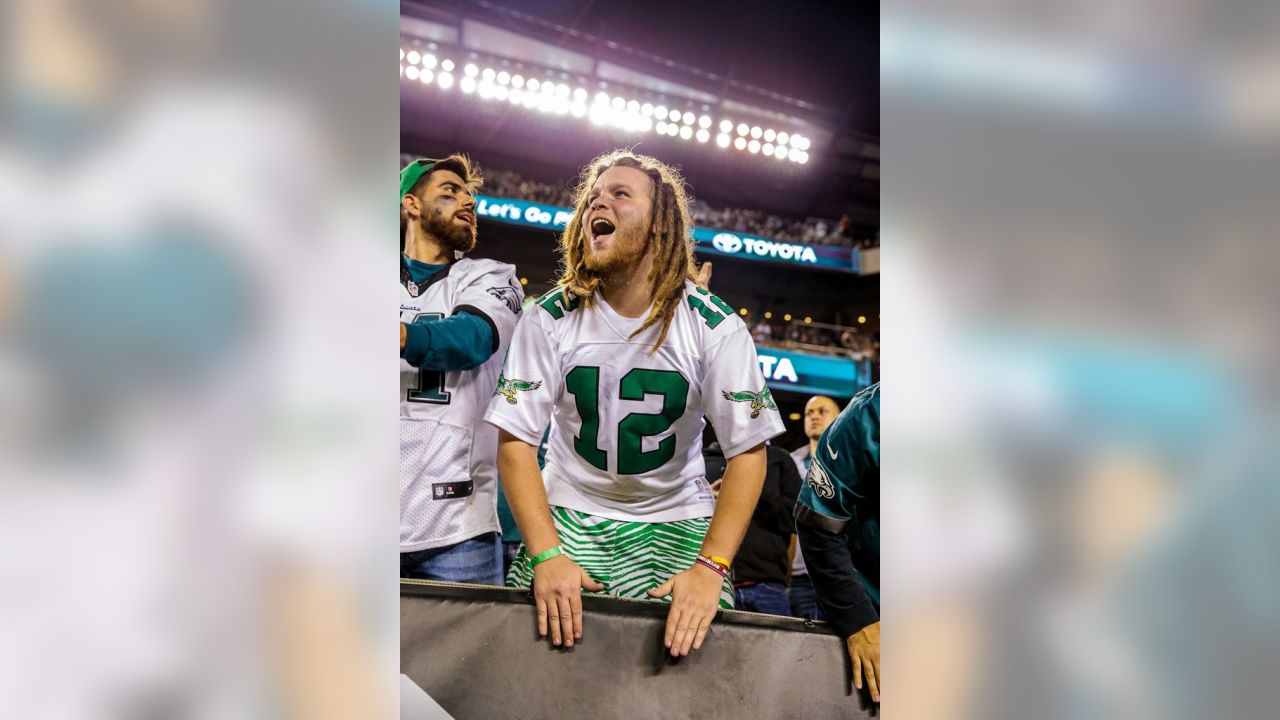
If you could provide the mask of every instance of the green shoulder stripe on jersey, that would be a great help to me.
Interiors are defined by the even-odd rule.
[[[566,312],[570,312],[577,309],[580,304],[580,299],[567,292],[567,290],[560,288],[550,293],[544,298],[538,301],[538,306],[544,309],[556,320],[563,318]]]

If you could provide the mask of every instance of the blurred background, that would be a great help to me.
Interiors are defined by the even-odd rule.
[[[391,326],[374,323],[394,291],[380,277],[393,218],[376,213],[394,186],[398,101],[390,70],[398,17],[393,4],[366,1],[14,0],[0,6],[5,64],[0,93],[0,638],[0,718],[373,717],[396,712],[397,615],[393,532],[397,519],[395,419]]]
[[[946,3],[891,2],[882,6],[880,55],[883,188],[884,409],[882,499],[885,676],[903,684],[884,693],[886,710],[905,717],[1132,718],[1269,717],[1280,703],[1275,671],[1280,661],[1280,533],[1277,529],[1275,350],[1278,98],[1277,7],[1269,2]]]

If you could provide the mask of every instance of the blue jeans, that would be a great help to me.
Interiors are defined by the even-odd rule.
[[[502,547],[498,533],[487,533],[451,546],[421,550],[400,554],[401,569],[400,573],[402,578],[496,585],[502,585]]]
[[[757,583],[753,585],[735,589],[736,603],[735,609],[754,612],[786,616],[790,615],[790,608],[788,600],[786,586],[780,583]]]
[[[810,579],[806,574],[799,576],[793,576],[788,592],[792,616],[810,620],[825,620],[825,617]]]
[[[503,548],[503,563],[502,574],[505,579],[515,558],[521,543],[520,541],[512,542],[508,542],[504,541],[502,544]]]

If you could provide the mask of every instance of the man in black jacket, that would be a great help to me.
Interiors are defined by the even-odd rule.
[[[862,689],[864,674],[873,701],[879,702],[880,670],[880,524],[879,513],[880,487],[880,383],[861,390],[821,436],[810,465],[806,482],[795,505],[796,528],[810,574],[829,623],[845,640],[852,665],[854,686]]]
[[[788,453],[769,445],[766,449],[767,466],[764,486],[734,563],[733,569],[736,609],[786,616],[790,615],[787,587],[789,568],[788,550],[794,529],[794,506],[802,481],[794,461]],[[713,480],[712,493],[718,495],[725,462],[718,443],[711,443],[704,454],[707,480]]]

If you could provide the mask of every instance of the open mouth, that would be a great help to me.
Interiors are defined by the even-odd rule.
[[[616,229],[615,225],[607,219],[601,218],[597,218],[591,222],[590,229],[593,240],[599,239],[611,236]]]
[[[456,215],[455,214],[455,218],[463,220],[466,224],[474,226],[475,224],[475,220],[474,216],[470,213],[460,213]]]

